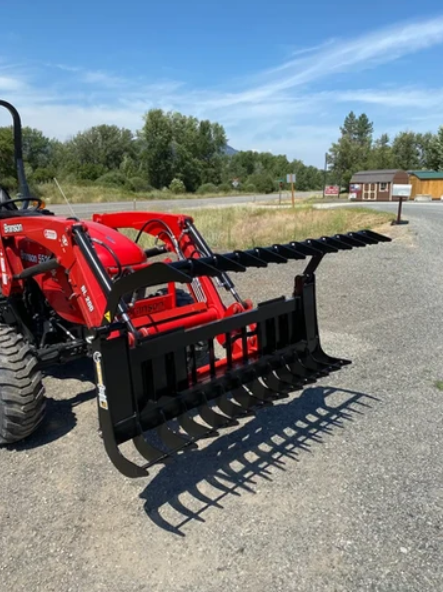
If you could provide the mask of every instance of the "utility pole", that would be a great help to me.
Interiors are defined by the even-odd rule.
[[[325,189],[327,181],[328,163],[328,153],[325,153],[324,175],[323,184],[323,199],[325,196]]]

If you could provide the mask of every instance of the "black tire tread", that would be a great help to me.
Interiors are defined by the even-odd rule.
[[[45,411],[45,391],[42,381],[42,374],[37,368],[37,360],[23,336],[7,325],[0,324],[0,445],[10,444],[21,440],[32,434],[43,420]]]

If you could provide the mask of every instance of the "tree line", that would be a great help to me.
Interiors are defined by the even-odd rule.
[[[167,189],[176,193],[187,192],[207,193],[220,191],[233,192],[233,180],[240,191],[268,193],[278,188],[280,179],[285,179],[288,172],[297,172],[297,188],[301,190],[321,189],[323,182],[323,172],[298,160],[290,161],[283,155],[274,155],[268,152],[241,151],[231,154],[227,153],[227,139],[225,130],[220,124],[173,112],[166,112],[160,109],[152,109],[145,114],[142,128],[136,132],[113,125],[98,125],[77,134],[64,142],[46,137],[40,130],[27,127],[23,127],[23,151],[26,170],[31,187],[37,192],[40,184],[52,181],[54,177],[72,184],[94,184],[117,187],[134,192],[144,192]],[[8,189],[16,189],[17,183],[13,160],[13,148],[11,128],[4,127],[0,129],[0,183]]]
[[[435,133],[400,132],[392,140],[386,133],[374,139],[373,124],[365,113],[358,116],[352,111],[345,118],[337,141],[332,144],[326,156],[328,172],[297,160],[290,161],[285,155],[274,155],[269,152],[243,151],[228,153],[226,132],[220,124],[174,112],[152,109],[144,115],[142,128],[136,132],[113,125],[98,125],[78,133],[64,142],[46,137],[39,129],[23,127],[23,150],[27,176],[34,191],[38,193],[40,184],[51,182],[55,176],[66,183],[111,186],[134,192],[148,192],[152,190],[168,190],[176,193],[189,192],[211,193],[233,191],[233,180],[240,191],[269,193],[278,189],[288,173],[297,173],[296,188],[302,191],[321,190],[325,182],[347,187],[353,174],[359,170],[398,168],[406,170],[422,169],[443,170],[443,126]],[[10,127],[0,127],[0,183],[8,189],[16,190],[17,182],[13,159],[13,141]]]
[[[373,124],[364,112],[357,117],[352,110],[346,117],[340,131],[340,138],[331,146],[327,155],[328,171],[328,180],[347,187],[353,174],[360,170],[392,169],[415,170],[443,170],[443,125],[437,132],[417,133],[410,131],[399,132],[392,140],[385,132],[377,138],[373,139]]]

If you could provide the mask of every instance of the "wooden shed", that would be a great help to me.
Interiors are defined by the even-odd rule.
[[[408,172],[398,169],[386,169],[382,170],[361,171],[354,174],[351,179],[349,193],[354,194],[357,201],[396,201],[399,199],[392,196],[392,188],[393,184],[409,184],[409,178]]]
[[[412,193],[411,198],[413,199],[418,195],[427,195],[433,197],[431,198],[440,200],[443,195],[443,171],[409,171],[409,182],[412,186]]]

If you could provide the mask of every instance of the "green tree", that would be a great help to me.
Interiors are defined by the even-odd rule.
[[[343,125],[340,129],[342,137],[346,137],[352,142],[356,140],[358,135],[358,121],[356,116],[352,110],[345,118]]]
[[[434,166],[435,170],[443,170],[443,126],[440,127],[436,136],[433,143],[433,148],[435,156]]]
[[[366,148],[371,146],[372,142],[373,127],[373,123],[369,121],[368,116],[364,113],[359,116],[356,125],[356,141],[362,146]]]
[[[416,133],[416,142],[419,155],[419,169],[425,169],[438,170],[441,165],[441,161],[438,152],[438,133],[436,136],[430,132],[425,133]]]
[[[67,163],[67,168],[72,172],[77,172],[77,170],[85,165],[94,165],[98,167],[102,167],[105,171],[112,171],[118,169],[125,157],[134,155],[135,148],[133,134],[129,129],[121,128],[114,125],[99,125],[79,133],[66,143],[67,152],[66,157],[71,160],[72,164]]]
[[[357,118],[352,110],[345,118],[343,126],[340,128],[341,136],[337,142],[332,144],[328,156],[332,166],[332,177],[337,183],[348,185],[353,174],[359,170],[368,168],[370,158],[372,142],[373,124],[369,120],[366,114],[362,114]]]
[[[23,149],[23,158],[32,168],[34,170],[38,168],[46,168],[52,165],[54,142],[45,136],[40,130],[28,127],[24,127],[22,131]]]
[[[392,168],[392,148],[390,144],[390,140],[388,134],[383,134],[375,141],[369,156],[369,163],[368,168],[377,170],[380,169],[388,169]]]
[[[149,178],[152,185],[157,188],[168,187],[172,181],[173,173],[174,156],[172,143],[173,141],[173,132],[170,118],[160,109],[151,109],[145,116],[145,121],[143,129],[143,133],[145,142],[143,157],[146,163]]]
[[[420,156],[416,136],[413,132],[408,131],[406,132],[402,132],[396,136],[393,142],[392,148],[393,164],[395,168],[406,170],[417,169],[420,165]]]
[[[14,164],[14,152],[12,132],[11,127],[0,127],[0,184],[4,178],[16,178],[16,172]]]

